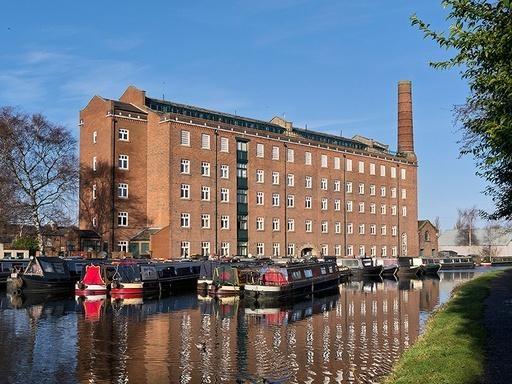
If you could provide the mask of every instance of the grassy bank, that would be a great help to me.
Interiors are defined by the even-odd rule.
[[[502,274],[502,271],[492,271],[464,284],[455,291],[451,299],[428,321],[425,332],[414,345],[405,352],[395,366],[393,371],[383,382],[387,384],[395,383],[404,384],[432,383],[457,384],[478,383],[483,373],[484,363],[485,333],[482,322],[484,307],[484,300],[488,296],[490,283],[493,279]]]

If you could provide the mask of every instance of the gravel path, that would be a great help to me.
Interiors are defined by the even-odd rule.
[[[491,292],[485,302],[485,313],[484,318],[487,335],[486,353],[487,357],[483,382],[486,384],[512,383],[512,270],[508,270],[499,278],[494,280],[491,284]]]

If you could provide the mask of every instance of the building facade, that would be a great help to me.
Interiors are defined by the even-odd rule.
[[[292,123],[278,117],[266,122],[147,97],[144,91],[130,86],[118,101],[95,96],[80,113],[80,149],[81,171],[80,198],[80,229],[98,232],[105,250],[138,254],[144,250],[156,258],[176,258],[197,256],[251,256],[292,257],[307,255],[330,255],[340,257],[417,255],[419,251],[417,231],[417,164],[413,143],[411,82],[402,80],[398,85],[398,152],[390,152],[387,146],[361,136],[350,139],[294,127]]]
[[[418,220],[418,234],[419,252],[419,256],[430,257],[436,257],[438,254],[438,241],[439,233],[437,228],[428,220]]]

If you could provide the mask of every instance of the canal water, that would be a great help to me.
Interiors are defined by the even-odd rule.
[[[116,302],[105,299],[93,301],[76,301],[72,298],[29,297],[25,299],[13,298],[0,291],[0,383],[7,383],[252,383],[373,383],[386,374],[403,351],[417,339],[430,313],[441,303],[445,302],[456,285],[482,272],[482,270],[443,272],[436,278],[347,282],[339,285],[339,293],[288,304],[284,306],[248,307],[237,299],[209,300],[193,294],[153,299],[134,299]]]

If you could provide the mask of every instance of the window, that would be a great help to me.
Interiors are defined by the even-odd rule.
[[[264,192],[257,192],[256,195],[256,204],[259,205],[264,205]]]
[[[237,177],[240,178],[246,179],[247,177],[247,164],[245,163],[237,163]]]
[[[360,173],[364,173],[365,168],[364,163],[363,161],[359,161],[358,164],[358,172]]]
[[[188,184],[181,184],[180,194],[180,198],[185,199],[190,199],[190,185]]]
[[[353,247],[352,245],[348,245],[347,248],[347,256],[353,256]]]
[[[381,205],[381,214],[384,215],[386,214],[386,205],[382,204],[384,205]]]
[[[289,174],[288,173],[287,178],[288,187],[294,187],[294,174]]]
[[[190,160],[188,160],[182,159],[181,161],[180,172],[183,174],[190,174]]]
[[[359,256],[365,256],[366,254],[365,250],[365,246],[361,245],[360,244],[359,251]]]
[[[272,225],[272,230],[275,231],[280,231],[280,219],[278,218],[273,218]]]
[[[375,196],[376,194],[376,186],[372,184],[371,186],[370,184],[370,194],[371,196]]]
[[[118,165],[119,169],[126,170],[130,169],[129,168],[129,159],[128,155],[124,155],[120,154],[118,158]]]
[[[353,186],[352,182],[346,182],[346,193],[352,193],[353,187]]]
[[[386,188],[385,186],[381,186],[380,191],[381,189],[381,197],[385,197],[386,195]]]
[[[391,178],[396,178],[396,167],[391,167],[390,170],[390,174]]]
[[[220,140],[220,152],[228,153],[229,151],[229,139],[225,137],[221,137]]]
[[[376,235],[376,226],[375,224],[371,224],[370,227],[370,234],[372,235]]]
[[[220,199],[221,202],[229,202],[229,189],[225,188],[221,188]]]
[[[258,256],[263,256],[264,254],[264,243],[257,243],[256,250],[257,257]]]
[[[353,223],[347,223],[347,234],[353,234]]]
[[[322,154],[321,157],[321,167],[323,168],[327,168],[328,166],[328,160],[327,155]]]
[[[272,184],[275,185],[279,185],[279,172],[274,172],[276,171],[272,172]]]
[[[264,183],[264,170],[259,169],[257,170],[256,171],[256,183]]]
[[[321,201],[321,210],[327,210],[328,208],[328,199],[326,198],[322,198]]]
[[[311,152],[305,152],[305,165],[312,165],[312,156]]]
[[[256,220],[256,230],[259,231],[263,231],[264,229],[264,217],[257,217]]]
[[[278,207],[280,204],[280,195],[278,193],[274,193],[272,196],[272,204],[274,207]]]
[[[430,235],[429,231],[426,231],[424,234],[424,240],[426,241],[430,241]]]
[[[376,214],[376,205],[375,203],[371,203],[370,206],[370,214]]]
[[[327,256],[328,254],[328,245],[326,244],[322,244],[321,247],[321,255],[323,256]]]
[[[257,142],[256,149],[256,157],[263,158],[264,158],[264,144],[258,143]]]
[[[287,162],[293,163],[294,161],[294,150],[292,149],[287,149]]]
[[[375,257],[376,255],[376,246],[371,246],[370,251],[370,256]]]
[[[128,213],[126,212],[119,212],[118,215],[118,226],[123,227],[127,227],[128,225]]]
[[[397,236],[397,226],[395,225],[394,224],[391,228],[391,235],[393,236]]]
[[[360,235],[364,235],[365,233],[365,224],[360,224],[359,227],[359,233]]]
[[[335,227],[334,225],[335,231],[336,234],[340,234],[341,232],[341,222],[335,222]]]
[[[202,186],[201,189],[201,200],[204,201],[210,201],[210,187],[206,186]]]
[[[336,211],[340,211],[341,209],[341,200],[339,199],[335,199],[334,202],[334,210]]]
[[[238,215],[237,219],[238,229],[241,230],[248,230],[248,216],[246,215]]]
[[[390,189],[391,197],[392,198],[396,198],[396,187],[395,189],[394,187]]]
[[[210,148],[210,135],[206,134],[202,133],[204,134],[201,134],[201,148],[209,150]]]
[[[201,242],[201,256],[206,257],[208,257],[210,254],[210,242]]]
[[[95,155],[92,159],[92,170],[95,171],[97,170],[97,158]]]
[[[387,229],[386,225],[382,225],[381,228],[381,235],[386,235],[387,233]]]
[[[341,184],[339,180],[335,180],[334,183],[334,191],[336,192],[340,192]]]
[[[201,175],[209,177],[210,175],[210,163],[208,162],[202,162],[201,165]]]
[[[248,147],[248,143],[245,141],[240,141],[242,140],[238,141],[237,142],[237,150],[243,152],[247,152]]]
[[[119,183],[118,186],[118,197],[121,198],[128,198],[128,184],[124,183]],[[97,186],[96,185],[92,186],[95,187]],[[95,189],[94,187],[94,191],[95,191]]]
[[[359,202],[359,213],[364,213],[365,211],[365,203],[363,202]]]
[[[220,168],[221,172],[221,173],[220,177],[224,179],[228,179],[229,177],[229,165],[222,164]]]
[[[405,168],[401,168],[400,171],[401,175],[401,179],[404,180],[406,179],[406,170]]]
[[[375,175],[376,171],[376,168],[374,163],[370,163],[369,167],[369,171],[370,175]]]
[[[274,257],[279,257],[280,255],[280,244],[278,243],[273,243],[273,249],[272,253]]]
[[[359,193],[360,195],[364,195],[365,191],[365,187],[363,183],[360,183],[359,186]]]
[[[229,254],[230,244],[227,242],[222,242],[221,245],[221,256],[229,256]]]
[[[305,232],[309,232],[308,233],[312,232],[312,220],[306,220],[305,223]]]
[[[328,188],[328,180],[326,178],[322,178],[321,181],[321,189],[323,190],[327,190]]]
[[[346,171],[352,171],[352,160],[350,159],[346,159]]]
[[[181,217],[180,222],[182,228],[190,228],[190,214],[188,213],[181,213]]]
[[[328,233],[328,222],[326,221],[322,221],[321,226],[321,232],[324,233]]]
[[[208,214],[201,214],[201,227],[204,229],[209,229],[210,227],[210,215]]]
[[[402,216],[405,216],[403,217],[407,216],[407,208],[406,206],[402,206]]]
[[[95,229],[97,226],[97,217],[93,217],[92,220],[92,225]]]
[[[387,255],[387,248],[386,246],[382,246],[381,249],[381,255],[382,257],[386,257]]]
[[[396,205],[392,205],[391,208],[391,215],[396,216],[397,214],[397,207]]]
[[[290,232],[294,232],[294,219],[288,219],[287,226],[287,230]]]
[[[279,160],[279,147],[273,146],[272,149],[272,160]]]
[[[305,208],[307,209],[311,209],[312,207],[312,197],[310,196],[306,196],[305,199]]]
[[[293,243],[289,243],[287,249],[287,256],[292,257],[295,255],[295,244]]]
[[[392,248],[392,256],[395,257],[397,256],[397,248],[398,247],[394,246]]]
[[[95,184],[93,184],[92,189],[92,198],[94,201],[97,197],[97,185]]]
[[[97,131],[94,131],[92,135],[92,140],[95,145],[97,142]]]
[[[229,229],[229,216],[225,215],[221,216],[221,224],[220,228],[223,229]]]
[[[118,241],[118,252],[128,252],[128,241]]]
[[[312,188],[312,177],[310,176],[306,176],[305,179],[305,188],[310,189]]]
[[[339,257],[340,255],[341,257],[341,245],[337,244],[335,246],[335,256]]]
[[[244,189],[237,189],[237,203],[246,204],[248,203],[248,190]]]
[[[289,208],[293,208],[294,206],[294,195],[288,195],[287,198],[287,207]]]
[[[188,258],[190,255],[190,242],[186,241],[181,241],[181,258]]]
[[[380,168],[380,176],[384,177],[385,175],[386,177],[386,169],[384,165],[381,165]]]
[[[126,129],[119,129],[118,132],[118,140],[123,141],[129,141],[129,131]]]
[[[190,132],[186,130],[181,130],[181,145],[186,146],[190,146]]]
[[[401,197],[402,199],[406,199],[407,197],[407,193],[406,189],[402,189],[401,192]]]
[[[340,168],[340,158],[338,157],[334,157],[334,168],[335,170],[339,170]]]
[[[352,212],[353,210],[353,202],[351,201],[347,201],[346,206],[347,204],[347,209],[346,207],[347,212]]]

